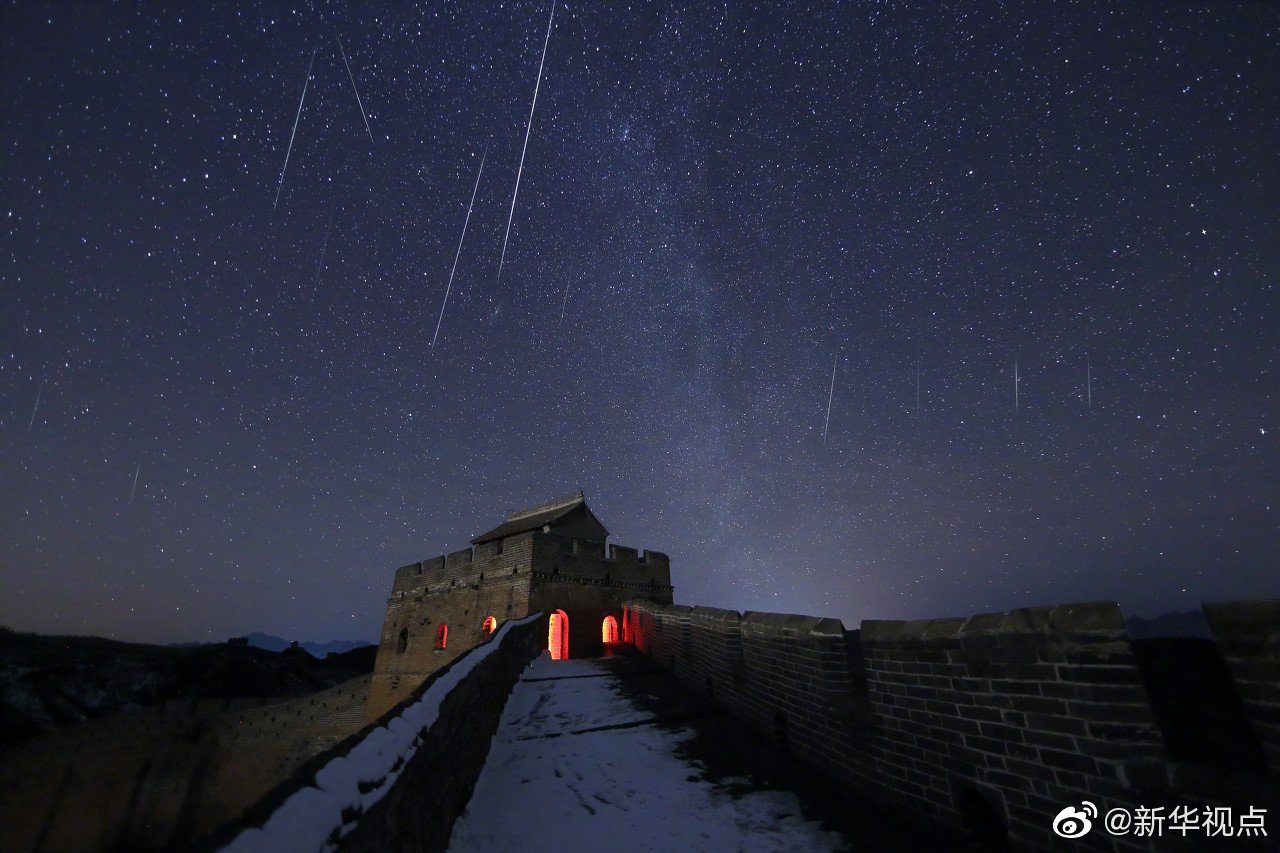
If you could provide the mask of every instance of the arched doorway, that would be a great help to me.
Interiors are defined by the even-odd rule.
[[[447,624],[440,624],[437,629],[435,647],[437,649],[446,649],[448,628]]]
[[[567,614],[562,610],[557,610],[551,613],[549,621],[548,648],[553,659],[561,660],[569,658],[569,624]]]
[[[482,636],[486,639],[497,629],[497,622],[495,617],[491,615],[485,619],[482,625]]]
[[[602,642],[607,643],[618,643],[618,626],[617,621],[614,616],[608,614],[603,621],[602,626]]]

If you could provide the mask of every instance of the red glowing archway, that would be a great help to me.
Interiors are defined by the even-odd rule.
[[[497,628],[497,622],[495,616],[488,616],[484,621],[482,627],[482,634],[484,638],[488,638]]]
[[[548,648],[553,659],[561,660],[569,658],[569,624],[567,614],[562,610],[557,610],[551,613],[549,621]]]
[[[605,643],[618,643],[618,625],[614,616],[610,615],[605,617],[602,624],[602,641]]]
[[[436,634],[436,640],[435,649],[445,649],[447,641],[448,628],[447,624],[440,624],[437,629]]]

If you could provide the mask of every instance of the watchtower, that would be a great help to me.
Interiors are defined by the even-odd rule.
[[[580,490],[570,496],[509,514],[503,523],[472,540],[472,547],[396,569],[377,655],[366,718],[372,721],[407,696],[427,677],[488,637],[502,622],[542,611],[550,614],[547,647],[555,658],[596,656],[607,642],[619,640],[624,601],[643,598],[662,605],[673,603],[669,559],[666,554],[607,544],[608,531],[587,505]]]

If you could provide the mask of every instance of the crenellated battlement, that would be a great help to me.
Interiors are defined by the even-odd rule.
[[[609,579],[628,584],[638,583],[670,587],[670,558],[666,553],[595,541],[549,532],[531,531],[398,567],[394,574],[392,598],[402,598],[407,595],[429,595],[458,587],[482,583],[531,570],[535,562],[540,566],[546,563],[557,577]]]

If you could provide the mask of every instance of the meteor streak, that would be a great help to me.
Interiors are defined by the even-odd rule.
[[[453,263],[440,313],[432,342],[434,348],[439,333],[457,266],[473,207],[487,154],[487,146],[478,169],[473,191],[464,222],[462,232]]]
[[[335,41],[337,41],[355,96],[364,120],[369,137],[372,144],[374,142],[367,118],[354,78],[352,71],[339,38],[335,35]]]
[[[29,424],[29,433],[33,428],[34,422],[42,396],[43,388],[46,381],[42,380],[33,409],[33,410]]]
[[[1092,390],[1091,367],[1091,361],[1088,355],[1086,357],[1086,366],[1087,380],[1086,384],[1087,388],[1087,404],[1090,411],[1092,410]]]
[[[273,210],[277,207],[284,180],[287,171],[287,167],[303,107],[308,86],[318,46],[312,52],[294,124],[290,140],[288,145],[275,199],[273,203]]]
[[[1015,413],[1019,408],[1019,391],[1020,377],[1018,363],[1018,359],[1015,355],[1014,372],[1015,409]]]
[[[142,461],[142,455],[140,455],[133,480],[131,491],[127,505],[131,505],[135,495]]]
[[[921,372],[920,361],[918,358],[916,368],[916,382],[915,405],[916,414],[918,415],[920,410],[920,388]]]
[[[823,442],[825,445],[831,412],[838,359],[838,350],[834,359],[833,357],[833,368],[831,381],[829,391],[828,407],[824,424],[823,437]]]
[[[510,208],[495,287],[500,283],[507,250],[510,232],[530,134],[532,121],[535,109],[554,17],[555,5],[555,0],[553,0],[539,68],[531,105],[523,146]]]
[[[325,234],[323,241],[313,288],[313,297],[319,285],[320,280],[324,267],[327,250],[327,244],[329,241],[333,219],[333,211],[331,207]]]
[[[559,321],[562,325],[567,305],[567,301],[571,279],[572,278],[567,276],[563,299],[562,300],[562,308]]]

